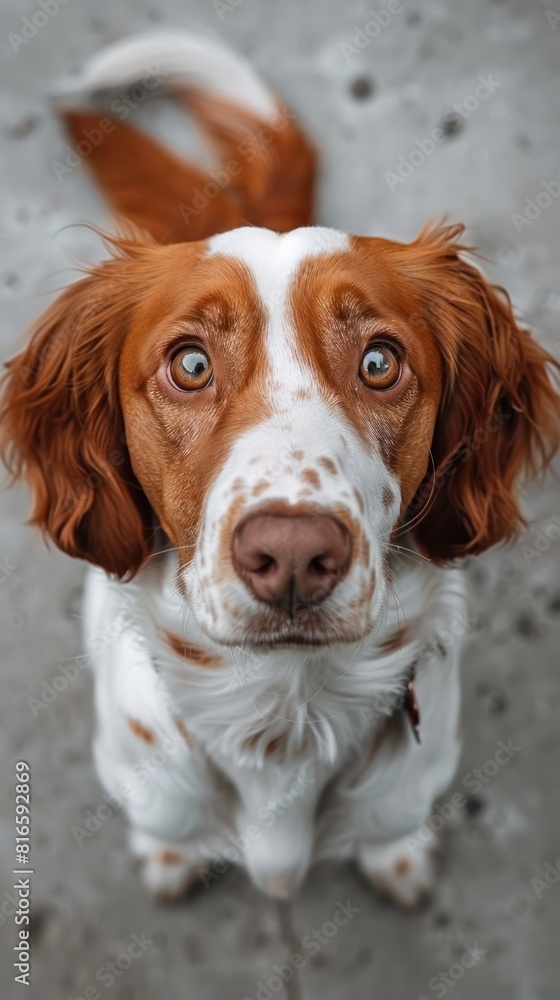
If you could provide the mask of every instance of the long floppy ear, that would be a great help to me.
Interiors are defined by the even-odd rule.
[[[31,523],[38,525],[65,553],[85,559],[121,577],[136,571],[150,551],[149,541],[151,512],[148,503],[131,470],[125,440],[116,379],[118,354],[133,307],[133,289],[138,282],[128,260],[108,260],[80,281],[67,288],[37,321],[29,346],[7,364],[1,408],[2,454],[14,477],[28,480],[33,496]]]
[[[464,229],[463,225],[424,230],[410,248],[408,267],[421,296],[424,313],[439,342],[446,373],[446,386],[432,444],[433,466],[406,516],[419,518],[414,532],[421,549],[438,562],[481,552],[496,543],[511,538],[524,523],[517,495],[520,478],[540,472],[551,460],[560,443],[560,397],[550,378],[559,364],[516,321],[507,292],[488,283],[478,269],[463,259],[464,248],[456,244]]]

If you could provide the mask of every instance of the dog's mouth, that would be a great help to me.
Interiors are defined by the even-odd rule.
[[[281,650],[317,650],[340,643],[353,643],[363,639],[368,629],[363,621],[352,620],[350,616],[344,620],[340,615],[329,615],[317,608],[307,607],[290,616],[282,609],[270,608],[255,613],[243,623],[243,636],[240,642],[239,632],[231,644],[254,648],[260,651]]]
[[[291,636],[273,637],[275,636],[260,636],[254,637],[249,635],[247,639],[247,645],[264,652],[275,650],[311,650],[324,648],[332,644],[332,640],[321,636],[312,636],[304,633]]]

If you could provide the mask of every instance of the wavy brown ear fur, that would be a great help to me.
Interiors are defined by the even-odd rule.
[[[126,446],[116,381],[118,355],[142,275],[131,268],[132,261],[115,259],[101,264],[84,279],[67,288],[36,322],[30,344],[7,364],[0,412],[3,456],[14,477],[27,479],[33,493],[32,523],[39,526],[64,552],[90,561],[119,576],[135,573],[150,551],[151,510],[131,470]]]
[[[416,284],[425,316],[438,339],[447,371],[447,389],[436,425],[432,448],[434,466],[416,497],[407,516],[419,518],[414,532],[421,549],[438,562],[481,552],[513,536],[524,523],[517,494],[520,479],[545,468],[560,445],[560,396],[551,379],[560,366],[516,320],[507,292],[488,283],[478,269],[462,258],[466,248],[456,245],[465,227],[459,226],[424,229],[410,248],[409,260],[400,263]]]

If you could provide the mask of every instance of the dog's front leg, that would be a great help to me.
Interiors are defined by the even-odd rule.
[[[293,762],[279,764],[266,762],[262,768],[248,767],[234,769],[229,776],[238,789],[240,802],[237,824],[240,841],[243,846],[244,864],[253,881],[264,893],[279,898],[287,898],[293,895],[303,878],[312,860],[315,837],[315,817],[318,799],[325,782],[325,766],[317,762],[306,761],[300,764]]]
[[[324,825],[326,833],[320,845],[320,856],[353,856],[362,873],[372,886],[407,907],[415,906],[433,889],[439,840],[436,832],[425,825],[432,813],[434,800],[444,791],[455,773],[460,753],[459,725],[460,691],[457,649],[431,657],[418,671],[416,692],[421,714],[420,743],[416,741],[405,711],[395,716],[364,748],[362,758],[344,773],[331,801]]]

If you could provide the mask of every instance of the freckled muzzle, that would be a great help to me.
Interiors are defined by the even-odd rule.
[[[326,514],[276,514],[260,512],[242,523],[233,533],[232,560],[236,572],[258,601],[282,609],[292,618],[301,609],[320,603],[326,599],[349,570],[352,559],[352,542],[347,528],[334,518]]]

